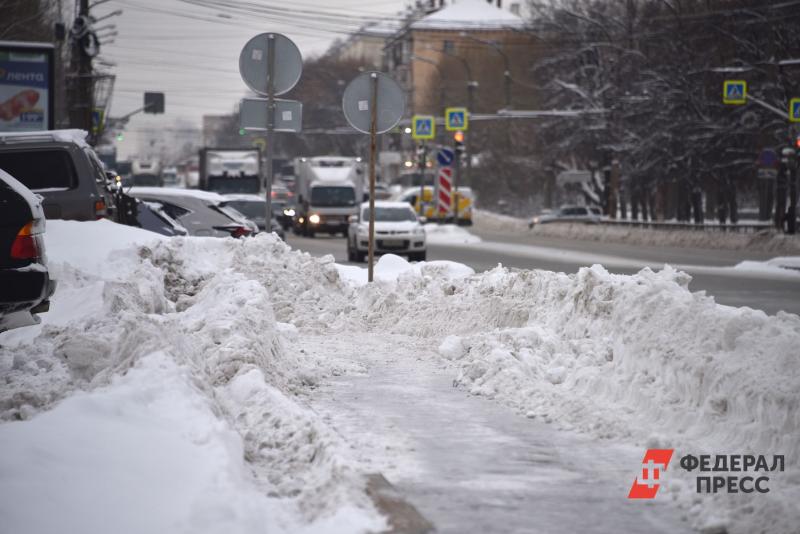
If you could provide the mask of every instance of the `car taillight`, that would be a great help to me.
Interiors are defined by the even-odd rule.
[[[106,205],[104,200],[99,200],[94,203],[96,218],[101,220],[106,214]]]
[[[39,244],[36,238],[35,229],[35,221],[30,221],[19,231],[11,247],[10,255],[12,259],[19,260],[30,260],[34,261],[40,258],[41,254]]]
[[[231,230],[231,236],[235,238],[238,238],[250,235],[251,231],[248,229],[244,227],[237,227]]]

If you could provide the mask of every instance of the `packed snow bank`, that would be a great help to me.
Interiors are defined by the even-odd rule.
[[[446,224],[428,223],[425,225],[426,239],[428,244],[439,244],[443,245],[452,244],[471,244],[481,242],[480,237],[474,235],[464,228],[453,224]]]
[[[678,469],[671,470],[667,493],[691,510],[695,526],[708,527],[711,519],[727,526],[730,532],[790,532],[800,521],[795,495],[800,494],[800,372],[800,317],[789,314],[767,315],[760,311],[716,305],[712,298],[688,291],[689,276],[670,269],[656,272],[646,269],[633,276],[611,275],[598,265],[571,275],[541,271],[509,271],[500,267],[484,274],[452,279],[415,277],[399,278],[395,287],[375,284],[357,292],[358,313],[371,330],[439,338],[441,355],[453,362],[458,371],[455,383],[471,393],[499,400],[527,415],[604,438],[642,446],[676,448],[676,459],[685,454],[785,454],[789,472],[773,474],[773,491],[767,496],[695,495],[693,481]]]
[[[296,291],[303,286],[319,293],[338,293],[340,283],[335,267],[295,252],[278,239],[267,235],[245,240],[202,238],[161,239],[107,223],[58,223],[48,224],[48,234],[82,249],[84,254],[69,256],[71,247],[61,241],[51,243],[49,254],[60,285],[52,300],[55,313],[42,314],[42,326],[0,334],[0,418],[10,422],[0,425],[3,449],[30,450],[29,454],[9,457],[15,466],[9,483],[33,485],[38,491],[2,496],[13,509],[35,509],[67,531],[192,531],[359,532],[380,530],[385,524],[363,491],[365,482],[340,439],[300,398],[322,378],[342,371],[343,362],[304,354],[292,348],[293,326],[279,324],[274,314],[284,306],[316,300],[311,294],[298,299]],[[101,488],[110,500],[152,493],[161,497],[129,501],[130,514],[103,507],[102,522],[85,519],[86,499],[77,486]],[[186,483],[198,486],[187,494],[180,483],[164,480],[164,491],[153,490],[155,471],[176,461],[165,473],[198,470]],[[77,418],[81,433],[65,446],[61,439],[43,439],[45,427]],[[151,447],[119,447],[109,434],[108,417],[117,421],[122,439]],[[157,406],[175,402],[175,409],[146,422],[150,402]],[[59,479],[91,461],[95,465],[73,483]],[[127,528],[130,515],[151,516],[154,523],[138,522]],[[152,377],[153,354],[159,354],[160,382]],[[64,469],[42,470],[48,459],[65,464]],[[181,413],[199,421],[171,424]],[[118,231],[119,240],[103,238],[110,229]],[[212,422],[217,421],[204,433],[194,427]],[[84,450],[97,452],[94,461]],[[143,463],[153,468],[138,472]],[[224,502],[235,496],[241,503]],[[165,397],[153,396],[160,389]],[[97,260],[110,253],[106,262]]]
[[[733,268],[740,271],[784,275],[794,275],[800,277],[800,256],[790,256],[788,257],[780,257],[774,258],[765,262],[749,261],[744,261],[737,264]]]
[[[215,415],[212,402],[192,384],[191,372],[162,352],[141,358],[125,375],[115,376],[109,385],[87,393],[78,393],[42,415],[21,423],[0,425],[0,474],[0,513],[3,532],[111,532],[120,533],[165,532],[180,526],[182,530],[199,533],[256,532],[261,525],[278,524],[286,531],[298,526],[285,510],[257,490],[243,462],[242,439]]]
[[[800,254],[800,238],[783,234],[769,228],[753,234],[745,234],[698,230],[658,229],[645,229],[621,226],[562,223],[540,224],[529,230],[527,220],[498,214],[482,210],[475,210],[473,217],[476,229],[549,237],[590,241],[611,242],[652,246],[666,246],[759,251],[792,254]]]
[[[712,519],[733,534],[757,531],[792,532],[800,522],[797,498],[800,493],[800,316],[780,313],[773,317],[751,309],[720,306],[705,294],[688,292],[688,275],[669,269],[657,272],[646,269],[633,276],[611,275],[598,265],[571,275],[541,271],[510,271],[501,267],[482,274],[441,262],[409,263],[391,254],[380,259],[378,283],[364,285],[361,268],[341,269],[330,256],[316,259],[266,235],[248,239],[174,238],[139,244],[138,237],[99,270],[75,257],[76,267],[52,257],[60,272],[58,299],[67,299],[75,307],[44,315],[35,337],[0,334],[0,416],[7,421],[0,436],[19,436],[18,449],[37,447],[42,456],[57,453],[58,442],[33,442],[26,425],[77,390],[103,395],[126,383],[119,377],[140,368],[154,352],[171,361],[230,432],[207,443],[221,445],[224,435],[238,437],[245,457],[225,471],[221,484],[238,471],[249,473],[232,490],[247,496],[252,486],[282,509],[288,521],[316,531],[381,529],[382,522],[363,496],[363,481],[336,435],[301,400],[322,379],[349,369],[344,361],[293,350],[292,339],[309,334],[346,333],[358,349],[358,332],[395,333],[418,337],[427,346],[440,345],[440,354],[454,365],[455,383],[467,391],[506,403],[526,415],[623,443],[675,448],[677,454],[785,454],[788,472],[773,474],[768,495],[698,495],[682,470],[672,469],[662,491],[685,506],[696,527],[707,527]],[[86,225],[65,239],[88,247]],[[30,457],[15,469],[43,477]],[[61,502],[55,481],[52,490],[37,503]],[[245,508],[236,508],[243,522],[252,517]],[[82,510],[75,491],[73,509]],[[86,434],[89,442],[104,436]]]
[[[410,263],[401,257],[393,254],[387,254],[379,257],[374,267],[374,280],[379,283],[395,283],[400,277],[404,276],[413,278],[422,276],[435,277],[446,279],[458,278],[475,274],[474,269],[459,263],[448,261],[435,261]],[[356,286],[362,286],[368,283],[368,269],[363,267],[335,264],[341,278],[345,281]]]

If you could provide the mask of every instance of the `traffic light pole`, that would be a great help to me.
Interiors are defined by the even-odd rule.
[[[458,224],[458,218],[459,204],[457,194],[459,181],[461,170],[460,156],[461,156],[460,152],[457,149],[453,151],[455,156],[454,158],[453,187],[451,191],[451,205],[453,209],[454,216],[453,220],[454,224]]]
[[[419,216],[424,216],[425,212],[423,202],[425,197],[424,193],[425,187],[425,174],[427,155],[427,146],[425,142],[421,142],[417,149],[417,159],[418,170],[420,177],[419,211]],[[432,199],[434,202],[434,210],[436,200],[432,195]]]

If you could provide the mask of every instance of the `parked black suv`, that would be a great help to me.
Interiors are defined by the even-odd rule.
[[[29,189],[43,197],[43,208],[47,219],[92,220],[114,216],[113,198],[107,187],[105,174],[101,162],[85,140],[87,132],[80,130],[54,130],[50,131],[19,133],[0,133],[0,168],[13,176]]]
[[[47,267],[43,235],[45,228],[45,220],[40,199],[22,184],[7,173],[0,170],[0,332],[13,328],[37,323],[39,318],[35,314],[49,311],[49,299],[55,288],[55,282],[50,279]]]

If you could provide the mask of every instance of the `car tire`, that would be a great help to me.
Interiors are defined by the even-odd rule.
[[[409,256],[409,261],[426,261],[426,251],[415,253],[410,253]]]
[[[357,250],[355,254],[355,258],[356,262],[360,263],[364,263],[366,261],[367,253],[368,252],[359,251]]]

